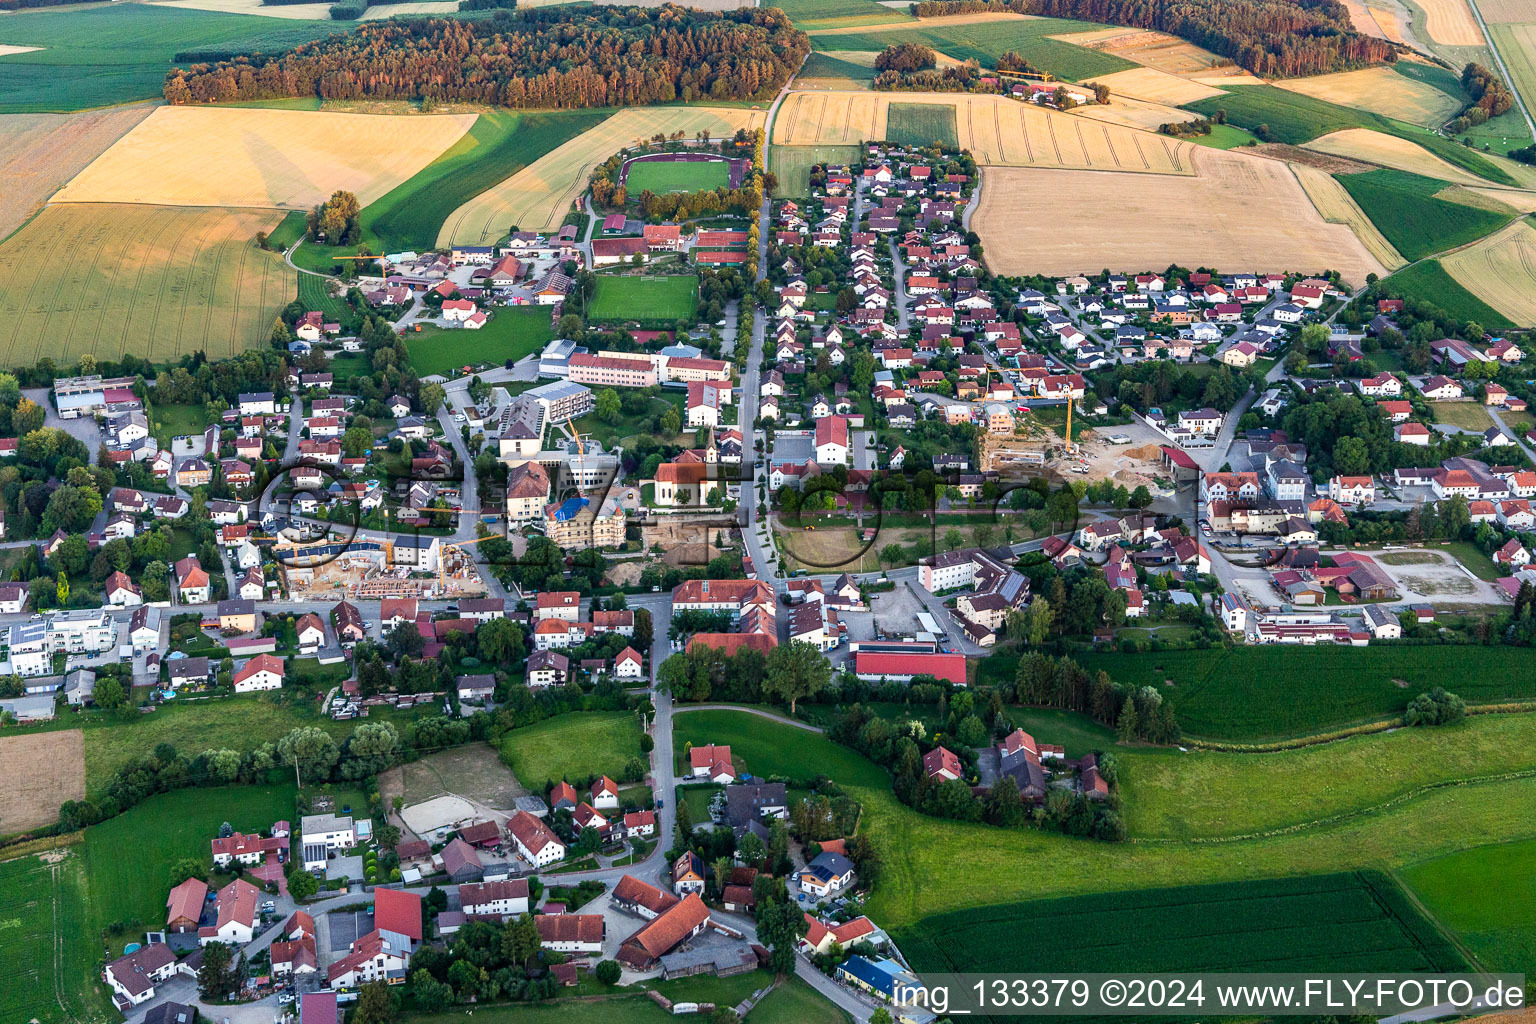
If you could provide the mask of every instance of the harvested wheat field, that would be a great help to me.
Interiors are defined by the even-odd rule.
[[[1478,10],[1485,22],[1492,24],[1503,24],[1536,21],[1536,11],[1529,0],[1478,0]]]
[[[445,221],[437,240],[437,245],[490,243],[505,236],[513,224],[526,231],[558,228],[572,203],[585,189],[594,169],[623,147],[649,138],[658,132],[682,131],[688,135],[706,129],[716,136],[762,127],[765,111],[757,109],[698,107],[624,108],[595,127],[551,151],[527,167],[456,209]]]
[[[1412,142],[1369,129],[1344,129],[1304,143],[1304,148],[1447,181],[1471,185],[1487,185],[1486,181],[1449,163]]]
[[[1279,88],[1337,104],[1376,112],[1400,120],[1424,126],[1438,126],[1458,111],[1460,104],[1454,97],[1426,83],[1411,79],[1387,67],[1375,67],[1360,70],[1296,79],[1280,80],[1273,83]]]
[[[1379,25],[1373,17],[1369,8],[1360,0],[1342,0],[1348,12],[1352,28],[1359,34],[1387,38]]]
[[[161,107],[82,172],[56,197],[58,201],[137,203],[190,206],[273,207],[307,210],[339,188],[353,192],[365,206],[419,171],[465,134],[477,116],[468,114],[397,117],[345,113],[253,108]]]
[[[1459,283],[1515,324],[1522,326],[1536,326],[1536,230],[1527,219],[1519,219],[1498,232],[1468,247],[1440,259],[1441,266]]]
[[[1144,29],[1113,27],[1049,37],[1126,59],[1166,74],[1210,85],[1224,78],[1227,84],[1259,84],[1260,80],[1218,55],[1176,37]]]
[[[1113,96],[1109,105],[1091,104],[1078,106],[1067,113],[1072,116],[1144,131],[1155,132],[1162,124],[1197,120],[1200,116],[1194,112],[1166,104],[1134,99],[1124,96]]]
[[[885,31],[907,31],[928,26],[958,26],[1007,21],[1032,20],[1034,16],[1002,12],[983,12],[969,14],[868,25],[844,26],[807,31],[811,37],[861,34]]]
[[[1385,269],[1346,225],[1325,223],[1290,170],[1283,163],[1203,148],[1194,155],[1195,176],[1131,175],[1115,172],[1069,171],[1028,168],[989,168],[984,172],[978,214],[972,221],[986,248],[986,262],[995,273],[1063,275],[1094,267],[1135,273],[1170,263],[1269,272],[1338,270],[1349,283],[1362,284],[1368,273],[1384,274]]]
[[[1149,67],[1141,67],[1083,80],[1104,84],[1111,89],[1112,100],[1124,97],[1177,106],[1222,94],[1220,90]]]
[[[1384,236],[1334,176],[1323,169],[1302,164],[1293,164],[1292,170],[1319,214],[1329,223],[1346,225],[1351,229],[1370,253],[1388,270],[1395,270],[1405,265],[1406,261]]]
[[[60,805],[66,801],[83,799],[85,795],[83,732],[78,729],[10,736],[0,740],[0,772],[7,783],[0,791],[0,827],[7,833],[15,833],[53,823],[57,820]]]
[[[1479,195],[1490,202],[1489,209],[1500,208],[1526,214],[1536,213],[1536,191],[1477,187],[1453,186],[1451,191],[1456,194],[1452,201],[1461,202],[1467,205],[1477,205],[1467,197],[1471,194]],[[1439,198],[1452,198],[1442,193]]]
[[[19,114],[0,117],[0,180],[6,184],[0,191],[0,240],[18,227],[59,188],[152,112],[152,106],[141,105],[69,114]]]
[[[1407,45],[1413,45],[1407,12],[1400,5],[1390,0],[1366,0],[1367,11],[1379,29],[1379,35],[1392,42]]]
[[[955,107],[958,142],[983,165],[1098,169],[1169,174],[1190,174],[1190,144],[1146,131],[1065,114],[995,95],[843,92],[791,93],[774,120],[774,145],[849,145],[885,137],[889,103],[936,103]]]
[[[185,208],[168,206],[52,203],[0,246],[0,364],[29,366],[44,354],[65,365],[88,353],[115,360],[127,351],[164,363],[201,350],[211,359],[223,359],[266,341],[275,315],[294,297],[294,272],[275,254],[257,250],[252,240],[256,232],[273,230],[283,215],[275,210]]]
[[[1434,42],[1448,46],[1485,46],[1484,36],[1468,5],[1467,0],[1415,0],[1416,4],[1424,10],[1426,17],[1426,32]]]

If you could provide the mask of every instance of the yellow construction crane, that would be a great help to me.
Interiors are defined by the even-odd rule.
[[[575,428],[573,420],[568,415],[567,426],[574,439],[578,449],[578,460],[575,484],[578,496],[586,500],[581,479],[584,474],[585,466],[584,460],[585,456],[584,444],[577,429]]]

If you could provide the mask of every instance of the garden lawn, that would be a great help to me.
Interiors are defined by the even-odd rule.
[[[566,778],[580,778],[605,774],[618,779],[631,758],[641,757],[639,720],[630,712],[609,712],[584,712],[561,715],[508,733],[502,739],[500,749],[502,759],[512,770],[521,784],[531,792],[542,793],[550,783]]]
[[[645,276],[601,274],[596,277],[596,289],[587,309],[589,319],[604,321],[672,321],[692,318],[698,306],[698,280],[695,275]]]
[[[1497,230],[1513,218],[1509,215],[1466,206],[1434,197],[1446,187],[1442,181],[1397,170],[1379,169],[1361,174],[1339,174],[1335,176],[1380,231],[1406,259],[1415,260],[1472,242]]]
[[[306,231],[306,215],[301,211],[290,211],[275,229],[268,234],[268,246],[277,251],[284,251],[302,238]]]
[[[958,60],[974,59],[986,67],[995,67],[997,59],[1010,50],[1018,53],[1040,69],[1068,82],[1135,68],[1137,64],[1120,57],[1050,37],[1104,29],[1102,24],[1068,19],[1036,17],[951,25],[938,20],[914,28],[895,25],[862,32],[811,36],[814,50],[878,50],[904,42],[921,43]]]
[[[149,407],[150,432],[162,448],[170,451],[172,439],[177,436],[200,436],[209,424],[206,408],[202,406],[169,404],[157,405],[151,403]]]
[[[1487,969],[1536,973],[1536,841],[1527,840],[1481,847],[1410,865],[1399,871],[1403,883],[1469,948]]]
[[[1490,329],[1503,329],[1515,326],[1509,320],[1464,287],[1446,272],[1438,260],[1425,260],[1409,266],[1392,275],[1384,284],[1389,293],[1399,297],[1419,299],[1439,307],[1454,319],[1461,321],[1473,320]]]
[[[1230,124],[1252,131],[1262,125],[1268,129],[1269,141],[1297,145],[1336,131],[1359,127],[1373,129],[1413,142],[1458,167],[1497,183],[1512,186],[1517,184],[1509,174],[1476,152],[1423,128],[1370,112],[1343,106],[1267,85],[1224,86],[1225,94],[1186,104],[1186,108],[1209,117],[1223,109]]]
[[[1144,747],[1119,750],[1124,817],[1132,837],[1189,839],[1252,833],[1362,811],[1446,781],[1482,778],[1536,768],[1536,715],[1478,715],[1456,725],[1433,729],[1403,729],[1271,753],[1236,753]],[[1055,742],[1051,731],[1031,730],[1040,742]]]
[[[674,743],[725,743],[756,773],[782,773],[797,777],[826,773],[862,803],[861,831],[869,835],[881,856],[881,873],[865,911],[888,930],[901,929],[927,916],[1021,900],[1119,890],[1130,884],[1149,888],[1390,867],[1495,842],[1536,838],[1536,823],[1527,810],[1536,799],[1536,779],[1527,778],[1438,789],[1393,806],[1336,823],[1302,828],[1264,839],[1191,843],[1175,840],[1112,844],[1077,840],[1028,828],[1010,831],[925,817],[896,802],[884,769],[819,735],[737,711],[689,711],[679,708],[674,716]],[[1063,950],[1082,947],[1052,942],[1046,946]],[[1049,863],[1049,872],[1029,868]],[[956,941],[956,950],[972,945]]]
[[[728,187],[729,181],[729,164],[726,160],[689,161],[643,160],[631,164],[628,169],[625,183],[627,192],[638,199],[641,193],[648,190],[657,194],[677,192],[688,193]]]
[[[857,159],[860,150],[855,146],[784,146],[774,145],[769,152],[769,161],[781,185],[775,195],[787,197],[805,197],[810,195],[810,173],[814,166],[830,164],[846,165]]]
[[[1283,963],[1286,970],[1389,971],[1461,970],[1467,966],[1459,951],[1413,907],[1389,877],[1376,870],[1241,883],[1157,889],[1016,903],[931,917],[894,936],[916,971],[1016,972],[1021,971],[1260,971]],[[1016,942],[1020,930],[1053,936],[1050,943]]]
[[[906,146],[921,147],[937,142],[949,148],[959,148],[954,105],[915,103],[890,103],[886,135],[888,141]]]
[[[1434,422],[1447,424],[1481,432],[1492,425],[1492,420],[1484,406],[1475,401],[1466,402],[1429,402],[1430,416]]]
[[[1445,665],[1451,660],[1458,666],[1453,690],[1473,704],[1536,697],[1536,679],[1528,672],[1529,654],[1515,647],[1432,645],[1296,648],[1241,647],[1128,654],[1119,652],[1084,652],[1076,659],[1090,674],[1102,670],[1126,686],[1156,685],[1173,705],[1184,734],[1200,739],[1245,744],[1270,742],[1317,734],[1397,716],[1415,695],[1446,682]],[[978,673],[979,682],[994,682],[1015,672],[1016,657],[1008,653],[986,659]]]
[[[749,1016],[751,1024],[842,1024],[847,1018],[843,1012],[798,977],[788,976],[753,1008]]]
[[[446,328],[424,325],[420,332],[408,332],[406,340],[414,369],[421,376],[436,374],[450,376],[464,366],[501,365],[508,359],[515,360],[541,350],[553,335],[548,306],[503,306],[493,310],[487,323],[480,329]]]

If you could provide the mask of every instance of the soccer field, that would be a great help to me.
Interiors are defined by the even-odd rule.
[[[600,275],[597,279],[596,290],[587,310],[589,318],[596,320],[672,320],[689,317],[694,313],[697,304],[698,282],[695,275],[655,277]]]
[[[729,181],[729,163],[724,160],[701,161],[642,160],[630,163],[625,180],[627,195],[636,200],[644,190],[659,194],[677,192],[688,193],[728,187]]]

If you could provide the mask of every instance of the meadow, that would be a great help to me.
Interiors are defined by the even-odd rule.
[[[1527,778],[1443,788],[1344,820],[1299,828],[1264,838],[1194,842],[1155,840],[1114,844],[1073,840],[1028,828],[1010,831],[925,817],[895,801],[886,772],[854,752],[804,730],[735,711],[678,710],[674,719],[674,747],[680,750],[685,742],[730,744],[756,772],[781,773],[797,778],[821,773],[838,781],[864,808],[860,829],[868,833],[881,855],[881,875],[865,911],[888,929],[899,930],[927,916],[1021,900],[1114,891],[1131,879],[1144,888],[1246,880],[1396,866],[1489,843],[1536,837],[1536,825],[1525,810],[1536,797],[1536,779]],[[1034,735],[1043,743],[1053,739],[1043,728]],[[1020,870],[1029,864],[1050,865],[1050,870]]]
[[[1354,109],[1267,85],[1226,86],[1227,94],[1186,104],[1186,108],[1210,117],[1222,109],[1234,125],[1250,130],[1266,126],[1271,141],[1299,145],[1326,134],[1351,128],[1368,128],[1415,143],[1454,165],[1490,181],[1506,185],[1516,185],[1515,179],[1501,168],[1477,153],[1422,128],[1367,111]]]
[[[891,103],[887,112],[886,140],[903,146],[926,147],[936,142],[950,148],[959,148],[955,106],[926,103]]]
[[[297,299],[309,310],[324,312],[328,321],[346,324],[353,319],[353,315],[344,298],[332,295],[327,280],[309,273],[297,272]]]
[[[862,88],[872,82],[875,74],[872,62],[874,54],[867,51],[834,51],[830,53],[811,52],[796,79],[796,89],[819,88]],[[847,59],[850,53],[862,59]],[[864,60],[865,56],[871,59],[867,64]]]
[[[266,343],[274,317],[294,296],[294,278],[279,256],[258,250],[251,240],[257,232],[273,228],[281,218],[275,211],[88,204],[50,204],[0,247],[0,363],[29,366],[45,353],[64,365],[88,352],[112,360],[127,352],[166,363],[200,350],[213,359],[227,358],[248,347]]]
[[[1443,182],[1402,171],[1381,169],[1360,174],[1337,175],[1341,184],[1396,250],[1409,260],[1416,260],[1475,241],[1497,230],[1510,220],[1509,215],[1452,202],[1435,197],[1444,187]]]
[[[859,31],[811,32],[814,50],[880,50],[903,42],[922,43],[957,60],[973,59],[990,68],[1004,52],[1015,51],[1043,71],[1073,82],[1137,67],[1129,60],[1050,37],[1103,28],[1099,24],[1066,19],[1021,17],[957,23],[950,19],[935,19],[915,25],[890,25]]]
[[[729,181],[729,164],[725,161],[648,161],[633,162],[628,168],[625,181],[627,193],[637,198],[645,190],[658,194],[677,192],[687,193],[728,187]]]
[[[553,335],[548,306],[512,307],[496,307],[485,325],[477,330],[447,329],[424,325],[419,333],[407,333],[406,340],[414,368],[419,375],[443,374],[449,375],[463,366],[489,363],[500,365],[509,359],[515,360],[541,350]]]
[[[617,780],[628,760],[641,756],[639,719],[630,712],[614,711],[563,715],[509,732],[502,738],[500,750],[502,759],[512,770],[518,781],[531,792],[543,793],[548,785],[563,778],[579,778],[605,773]]]
[[[1536,973],[1536,841],[1526,840],[1479,847],[1401,868],[1399,877],[1446,927],[1450,928],[1487,969]]]
[[[330,21],[302,21],[169,8],[144,3],[20,11],[0,19],[0,43],[41,47],[34,51],[0,58],[0,113],[82,110],[160,96],[165,77],[179,52],[226,53],[279,50],[345,30],[345,25]]]
[[[905,12],[889,9],[872,0],[785,0],[775,4],[789,16],[797,28],[808,31],[839,26],[875,25],[885,23],[913,23],[914,19]]]
[[[693,315],[697,304],[698,280],[695,275],[653,276],[622,276],[601,273],[596,280],[596,289],[587,309],[588,318],[601,321],[633,321],[675,320]]]
[[[1377,871],[1358,871],[1251,882],[1140,890],[1007,904],[927,918],[899,932],[895,938],[918,972],[1181,971],[1239,972],[1268,970],[1411,971],[1465,969],[1465,960],[1407,900],[1387,876]],[[1051,942],[1023,943],[1012,940],[1022,930],[1051,938]]]
[[[1529,659],[1524,651],[1509,647],[1388,646],[1359,648],[1288,648],[1244,647],[1150,653],[1086,652],[1075,657],[1091,673],[1103,670],[1127,686],[1157,685],[1176,709],[1183,731],[1194,738],[1240,743],[1260,743],[1311,735],[1397,716],[1415,695],[1445,682],[1444,667],[1449,657],[1459,666],[1454,690],[1472,704],[1536,697],[1536,683],[1524,669]],[[993,656],[982,663],[982,681],[1015,671],[1012,656]]]
[[[857,158],[859,150],[857,146],[792,146],[774,145],[769,151],[769,162],[779,181],[779,188],[776,194],[785,197],[807,197],[810,192],[809,178],[812,168],[817,165],[836,164],[847,165]]]
[[[1458,321],[1475,321],[1490,329],[1501,329],[1513,327],[1513,323],[1492,307],[1464,287],[1447,271],[1439,260],[1424,260],[1403,269],[1392,275],[1386,285],[1391,292],[1402,297],[1414,297],[1433,303]]]
[[[84,880],[79,845],[48,855],[57,865],[31,854],[0,863],[0,921],[4,921],[4,949],[10,977],[6,986],[0,986],[0,1018],[9,1021],[37,1021],[41,1024],[65,1024],[82,1019],[100,1017],[106,1001],[86,995],[93,983],[94,953],[79,926],[85,903],[77,897]]]

